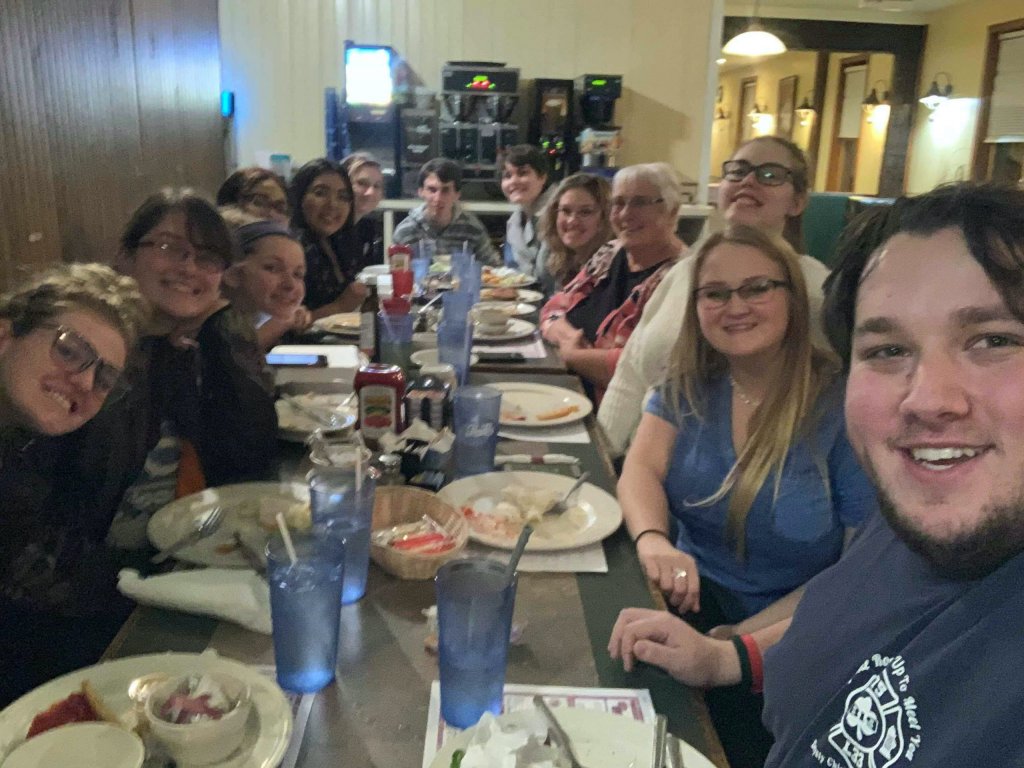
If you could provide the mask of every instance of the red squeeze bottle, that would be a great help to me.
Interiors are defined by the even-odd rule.
[[[411,265],[412,249],[409,245],[393,244],[388,248],[387,255],[387,263],[391,271],[409,270]]]

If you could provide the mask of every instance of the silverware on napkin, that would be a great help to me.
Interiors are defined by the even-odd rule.
[[[665,768],[666,752],[667,726],[667,717],[662,714],[658,714],[655,721],[654,736],[652,758],[652,768]]]
[[[542,696],[536,694],[533,698],[533,703],[541,712],[549,723],[550,731],[553,735],[558,747],[564,751],[569,759],[572,768],[587,768],[577,758],[573,749],[571,741],[568,735],[544,700]]]

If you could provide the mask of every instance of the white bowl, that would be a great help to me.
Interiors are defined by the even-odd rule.
[[[252,706],[250,691],[248,685],[233,677],[222,673],[204,672],[218,683],[229,699],[236,701],[236,705],[219,719],[187,724],[170,723],[160,717],[157,712],[172,692],[177,689],[183,678],[179,677],[162,684],[153,690],[146,703],[146,715],[151,732],[161,743],[176,763],[198,766],[221,762],[239,747],[245,735],[246,725]]]
[[[437,364],[439,361],[439,354],[437,348],[418,350],[410,355],[410,361],[415,366],[420,367]],[[479,362],[479,358],[477,354],[471,352],[470,359],[470,365],[475,365]]]
[[[104,722],[89,722],[68,724],[44,732],[28,740],[11,752],[3,763],[4,768],[96,768],[141,768],[145,757],[145,751],[141,740],[136,734],[120,726]]]

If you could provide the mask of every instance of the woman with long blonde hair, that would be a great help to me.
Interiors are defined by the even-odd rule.
[[[671,354],[665,381],[654,390],[627,456],[617,493],[646,576],[657,583],[674,609],[699,630],[742,634],[790,615],[806,582],[841,556],[846,531],[858,525],[876,506],[874,491],[856,461],[846,436],[842,405],[843,381],[833,356],[812,346],[807,287],[796,253],[782,238],[742,224],[705,239],[693,260],[692,299],[687,302],[681,332]],[[759,765],[767,751],[758,723],[761,700],[740,697],[741,704],[709,702],[732,765]],[[738,738],[732,740],[729,728],[742,722]]]
[[[610,218],[611,185],[602,177],[587,173],[576,173],[562,180],[541,212],[538,229],[546,254],[542,285],[548,295],[559,290],[577,274],[599,247],[611,239],[613,234]]]
[[[625,463],[618,494],[643,567],[681,614],[702,611],[702,592],[721,592],[718,608],[727,624],[741,621],[794,590],[840,556],[844,528],[855,526],[874,505],[874,493],[855,461],[846,439],[841,407],[842,381],[834,356],[811,345],[807,287],[794,250],[781,239],[751,227],[737,226],[706,239],[694,259],[693,301],[688,302],[680,336],[672,352],[666,379],[653,394]],[[669,537],[669,514],[680,528],[674,540]]]

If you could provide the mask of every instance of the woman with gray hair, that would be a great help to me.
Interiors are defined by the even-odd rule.
[[[541,327],[545,340],[557,346],[567,367],[582,377],[591,397],[598,403],[613,374],[622,349],[641,317],[647,301],[667,271],[685,251],[686,246],[676,235],[677,212],[682,200],[682,192],[676,173],[665,162],[628,166],[617,173],[613,181],[611,203],[611,225],[617,237],[599,248],[573,280],[547,302],[541,312]]]

